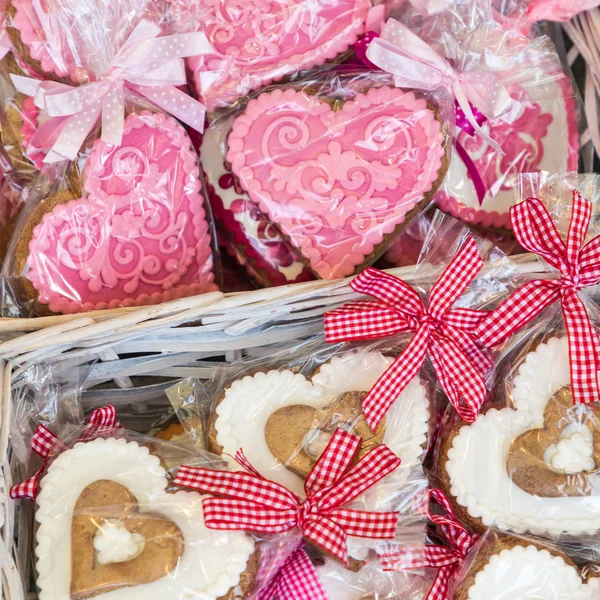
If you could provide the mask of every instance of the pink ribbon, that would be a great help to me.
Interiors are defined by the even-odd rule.
[[[513,113],[519,103],[512,98],[497,76],[490,72],[478,71],[456,71],[449,62],[424,41],[399,22],[390,18],[384,26],[380,37],[374,39],[369,45],[366,55],[371,62],[394,76],[395,85],[404,88],[413,88],[431,91],[443,86],[451,91],[472,127],[488,144],[501,153],[502,151],[498,143],[482,130],[471,108],[472,103],[488,120],[496,119]]]
[[[44,81],[13,75],[12,79],[18,91],[33,97],[36,105],[47,113],[51,119],[37,132],[35,144],[39,148],[52,148],[44,161],[50,163],[75,159],[80,148],[98,120],[102,118],[102,140],[110,144],[117,145],[121,144],[124,129],[125,109],[125,91],[131,91],[145,97],[157,106],[198,131],[203,132],[205,113],[205,106],[175,87],[186,84],[186,76],[183,58],[209,51],[210,45],[204,33],[189,33],[158,37],[161,30],[156,24],[143,19],[133,31],[111,63],[107,73],[97,81],[77,87],[50,81]]]
[[[300,600],[304,599],[319,600],[330,600],[307,553],[302,547],[298,547],[287,559],[283,565],[279,568],[274,578],[259,592],[257,600]]]

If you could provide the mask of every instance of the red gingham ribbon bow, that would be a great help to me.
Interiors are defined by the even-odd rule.
[[[379,553],[379,558],[384,571],[415,569],[426,567],[438,568],[438,572],[426,600],[450,600],[449,586],[452,575],[460,566],[464,560],[475,539],[458,520],[447,498],[440,489],[432,489],[430,493],[430,499],[438,503],[443,508],[445,515],[429,513],[429,519],[438,525],[450,546],[398,547]]]
[[[600,364],[600,339],[577,292],[583,288],[596,285],[600,282],[600,235],[584,244],[591,217],[592,205],[575,190],[573,194],[572,214],[566,244],[561,238],[548,211],[539,199],[531,198],[511,208],[511,222],[517,241],[526,249],[544,258],[548,263],[559,271],[561,276],[559,280],[537,280],[526,283],[508,298],[479,325],[478,332],[482,341],[489,347],[500,343],[540,313],[543,309],[557,301],[561,303],[568,338],[573,399],[576,404],[593,402],[600,399],[597,375]]]
[[[53,432],[43,425],[39,425],[31,439],[31,448],[44,459],[42,465],[32,477],[12,487],[9,494],[12,499],[25,498],[33,500],[37,497],[39,489],[39,483],[46,469],[49,455],[55,445],[63,445],[67,449]],[[114,406],[106,406],[93,411],[89,418],[87,423],[80,436],[78,441],[85,441],[104,433],[110,433],[122,427],[116,418],[116,412]]]
[[[330,600],[308,555],[301,546],[289,556],[276,575],[258,595],[257,600]]]
[[[473,309],[452,307],[484,265],[474,240],[470,237],[433,287],[426,307],[416,291],[400,279],[369,267],[351,282],[351,287],[357,292],[374,297],[375,301],[357,301],[348,303],[339,309],[325,314],[325,335],[328,342],[365,340],[384,337],[403,332],[416,332],[405,350],[381,377],[363,400],[363,411],[373,431],[399,395],[420,370],[428,355],[446,395],[465,421],[473,422],[486,395],[485,376],[492,364],[487,352],[474,336],[474,330],[487,313]]]
[[[174,484],[223,497],[203,499],[205,525],[211,529],[256,531],[263,533],[284,533],[296,527],[302,530],[304,537],[348,565],[347,535],[388,540],[394,538],[398,517],[397,512],[370,512],[341,508],[398,467],[401,461],[383,444],[371,451],[350,469],[351,464],[362,443],[359,437],[338,429],[305,481],[306,500],[302,501],[293,493],[283,486],[252,473],[220,471],[182,466],[178,471]]]

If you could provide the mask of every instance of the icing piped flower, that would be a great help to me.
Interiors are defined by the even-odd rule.
[[[138,533],[133,533],[128,530],[123,522],[116,519],[108,519],[99,528],[94,538],[93,544],[97,554],[97,562],[102,565],[115,563],[126,562],[141,554],[145,545],[145,540],[143,536]]]
[[[556,444],[549,446],[545,453],[544,459],[547,464],[556,471],[568,474],[574,474],[586,471],[592,471],[595,467],[595,462],[593,456],[593,434],[585,425],[572,424],[565,428],[561,435],[562,439]]]

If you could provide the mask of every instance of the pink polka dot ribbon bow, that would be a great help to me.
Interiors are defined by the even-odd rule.
[[[468,552],[476,540],[458,520],[445,494],[439,489],[431,489],[429,498],[443,509],[443,514],[436,514],[429,510],[429,519],[439,527],[442,534],[448,542],[448,546],[433,545],[418,547],[391,545],[378,550],[378,555],[384,571],[394,571],[430,567],[438,569],[438,573],[428,594],[427,600],[451,600],[450,585],[453,576],[463,563]]]
[[[343,507],[397,468],[401,462],[390,449],[382,445],[369,452],[354,467],[350,467],[361,445],[361,438],[338,429],[305,481],[306,500],[302,500],[284,486],[261,477],[239,450],[235,457],[249,472],[230,472],[183,466],[179,469],[174,484],[221,497],[203,499],[204,524],[210,529],[251,531],[268,534],[284,533],[299,528],[305,538],[348,565],[347,536],[381,539],[394,539],[398,518],[398,512],[366,512]]]
[[[592,215],[592,205],[575,190],[572,195],[572,213],[566,243],[561,238],[548,211],[539,199],[531,198],[510,208],[512,228],[518,241],[523,248],[540,256],[560,273],[560,278],[556,280],[534,280],[524,284],[478,325],[478,333],[485,344],[492,346],[500,343],[538,315],[547,307],[556,302],[560,302],[568,336],[573,400],[576,404],[587,403],[600,400],[600,390],[598,384],[598,370],[600,366],[600,339],[588,315],[585,305],[578,292],[584,288],[598,285],[600,281],[600,235],[585,243],[586,236]]]
[[[121,144],[124,128],[126,90],[140,95],[194,129],[203,132],[205,113],[205,106],[175,86],[186,85],[184,57],[196,55],[210,48],[207,38],[202,32],[160,36],[161,30],[156,24],[143,19],[133,31],[112,61],[107,73],[94,82],[79,86],[72,86],[51,81],[44,81],[13,75],[12,79],[18,91],[33,97],[36,105],[47,113],[52,119],[40,127],[35,137],[35,145],[40,148],[52,148],[44,160],[49,163],[75,159],[80,148],[98,120],[102,118],[102,138],[106,143],[117,145]]]
[[[32,477],[12,487],[9,494],[12,499],[25,498],[34,500],[39,492],[39,483],[47,468],[50,454],[54,451],[63,451],[69,448],[59,440],[57,436],[44,425],[40,425],[36,430],[31,441],[31,449],[43,459],[42,465]],[[79,442],[86,441],[100,436],[113,435],[116,429],[120,429],[121,425],[116,418],[116,412],[114,406],[106,406],[93,411],[89,418],[87,423],[78,439]]]
[[[300,599],[321,600],[330,600],[307,553],[303,548],[299,547],[288,557],[268,584],[259,592],[257,600],[296,600]]]
[[[431,91],[444,87],[450,90],[473,128],[487,143],[501,153],[499,145],[480,126],[471,108],[470,102],[488,119],[495,119],[512,114],[519,107],[519,102],[513,99],[498,77],[491,72],[477,71],[467,71],[461,72],[454,69],[449,62],[428,44],[395,19],[389,19],[383,27],[381,36],[374,38],[369,44],[366,55],[370,62],[393,75],[396,86]]]
[[[379,379],[363,400],[363,412],[373,431],[407,385],[418,375],[428,355],[433,365],[438,379],[448,398],[466,422],[474,421],[486,396],[485,377],[492,365],[489,353],[475,335],[475,329],[488,313],[470,308],[452,308],[483,266],[483,261],[473,238],[469,238],[432,288],[427,307],[415,290],[398,278],[373,268],[367,268],[350,283],[352,290],[376,299],[355,301],[325,315],[325,335],[328,342],[354,341],[381,338],[404,332],[415,333],[405,350]]]

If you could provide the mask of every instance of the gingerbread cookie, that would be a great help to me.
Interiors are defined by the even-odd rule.
[[[114,146],[96,139],[85,166],[82,185],[87,196],[79,198],[72,193],[64,193],[44,200],[28,221],[16,252],[17,272],[25,274],[38,302],[56,313],[69,313],[126,306],[142,306],[215,290],[210,229],[204,203],[196,154],[183,127],[170,117],[146,111],[127,115],[122,145]]]
[[[456,600],[526,600],[532,598],[538,598],[562,600],[593,600],[600,597],[600,579],[589,579],[586,583],[570,559],[556,548],[552,547],[547,548],[521,539],[500,537],[492,543],[484,546],[475,556],[466,576],[459,584],[455,596]]]
[[[361,399],[394,360],[379,352],[359,349],[335,356],[321,366],[311,379],[287,369],[260,372],[236,380],[226,389],[215,408],[211,419],[210,450],[232,456],[240,449],[262,475],[285,486],[300,496],[304,495],[303,480],[325,448],[335,429],[341,427],[363,437],[362,453],[383,442],[403,461],[398,469],[365,493],[361,500],[367,510],[387,510],[398,490],[422,455],[428,432],[429,404],[426,386],[416,377],[391,407],[384,422],[375,433],[369,429],[361,409]]]
[[[184,597],[200,597],[213,600],[230,598],[230,590],[236,590],[242,598],[250,591],[257,568],[254,541],[244,533],[208,530],[204,525],[202,514],[202,495],[192,492],[167,493],[167,475],[158,458],[137,443],[115,438],[100,439],[76,444],[73,449],[65,451],[53,461],[41,482],[36,519],[39,523],[36,554],[40,600],[95,598],[143,598],[147,600]]]
[[[368,12],[371,7],[371,0],[321,0],[316,4],[300,0],[253,0],[244,3],[240,13],[240,4],[232,0],[169,0],[172,6],[173,18],[183,24],[204,32],[213,50],[188,60],[197,93],[210,110],[229,105],[254,90],[287,76],[322,64],[349,50],[364,31]]]
[[[4,155],[10,164],[10,177],[21,185],[31,182],[38,174],[43,165],[44,153],[33,145],[33,137],[39,127],[45,120],[34,103],[33,98],[18,93],[10,102],[6,103],[1,125],[1,136]]]
[[[569,534],[573,535],[594,534],[600,530],[600,405],[596,403],[574,406],[571,399],[568,342],[566,337],[551,337],[528,353],[518,368],[510,392],[513,406],[480,414],[474,424],[460,426],[452,432],[443,445],[441,460],[441,476],[446,489],[454,499],[464,519],[477,528],[494,524],[503,529],[545,535]]]
[[[228,252],[244,266],[251,277],[259,284],[268,287],[309,280],[313,278],[312,274],[296,256],[291,246],[281,235],[276,226],[271,223],[249,199],[247,194],[239,185],[235,177],[224,162],[213,130],[209,128],[204,134],[200,154],[201,161],[207,184],[207,191],[215,218],[219,220],[226,233],[222,240]]]
[[[445,138],[436,114],[424,100],[397,88],[384,86],[358,94],[336,111],[321,98],[290,88],[262,94],[249,102],[244,113],[235,119],[228,141],[227,159],[248,196],[290,242],[307,266],[320,278],[333,279],[352,275],[377,258],[416,212],[425,204],[441,182],[446,169]]]

